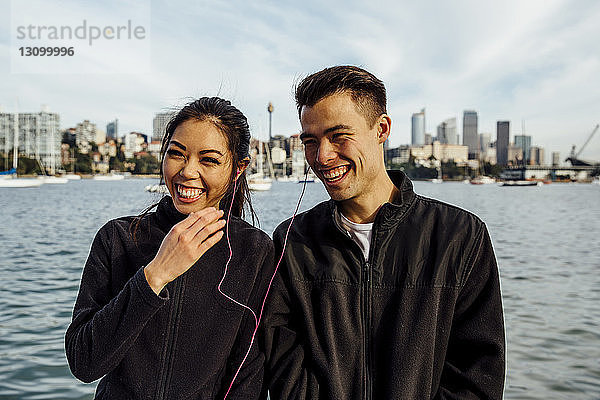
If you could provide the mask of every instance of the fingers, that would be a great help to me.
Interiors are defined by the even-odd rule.
[[[220,230],[214,234],[203,241],[202,242],[198,248],[199,252],[203,254],[209,249],[213,246],[222,238],[224,234],[223,230]]]
[[[217,232],[224,228],[226,224],[226,221],[222,219],[205,226],[197,233],[194,239],[197,241],[200,247],[204,241],[212,235]]]
[[[207,212],[201,212],[206,210],[205,208],[197,213],[193,213],[197,219],[188,227],[190,234],[195,236],[197,233],[210,224],[216,221],[224,215],[224,212],[221,210],[216,210],[214,209]]]
[[[213,207],[206,207],[204,209],[190,213],[186,218],[174,226],[177,230],[182,231],[186,230],[201,218],[212,213],[220,211]]]

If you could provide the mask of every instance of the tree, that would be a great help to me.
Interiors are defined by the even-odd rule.
[[[159,165],[158,161],[154,156],[147,154],[135,159],[135,167],[132,173],[139,174],[153,174],[159,172]]]

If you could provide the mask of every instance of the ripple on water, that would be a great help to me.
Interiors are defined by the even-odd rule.
[[[599,191],[586,185],[550,185],[534,190],[505,191],[500,188],[447,183],[437,185],[416,181],[415,188],[418,193],[452,203],[476,213],[486,222],[496,251],[500,272],[506,322],[507,362],[506,399],[600,399],[600,326],[600,260],[600,212]],[[17,203],[7,200],[8,191],[0,191],[0,202],[5,216],[0,236],[0,271],[3,281],[10,281],[0,292],[0,398],[25,400],[38,399],[91,399],[95,386],[78,382],[70,373],[64,355],[64,333],[70,321],[82,271],[93,238],[100,226],[116,216],[136,214],[157,199],[142,190],[151,181],[134,179],[118,182],[71,182],[66,185],[41,186],[37,192],[52,206],[52,210],[39,207],[37,197],[26,198]],[[264,230],[270,234],[281,221],[290,217],[302,186],[275,182],[271,191],[254,195],[254,204]],[[321,184],[308,184],[301,210],[305,210],[327,198]]]

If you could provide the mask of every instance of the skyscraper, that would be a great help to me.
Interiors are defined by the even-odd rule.
[[[43,110],[38,113],[0,113],[0,147],[7,153],[13,149],[15,136],[15,129],[18,129],[17,133],[18,153],[31,158],[36,158],[41,161],[42,165],[53,174],[60,166],[60,149],[61,141],[59,125],[60,125],[60,115]]]
[[[509,145],[510,125],[510,121],[497,121],[497,130],[496,151],[497,165],[508,165],[508,151]]]
[[[153,129],[152,140],[159,141],[161,140],[165,132],[166,126],[168,122],[175,113],[169,112],[165,113],[156,113],[153,122]]]
[[[479,148],[480,152],[485,153],[490,146],[491,144],[491,134],[487,133],[481,133],[479,136],[479,141],[480,145]]]
[[[423,109],[418,113],[414,113],[412,116],[412,130],[411,141],[412,145],[425,145],[425,109]]]
[[[456,118],[449,118],[442,122],[437,128],[437,139],[440,143],[445,144],[457,144],[456,139],[457,138],[456,131]]]
[[[472,111],[466,110],[463,115],[463,145],[468,146],[469,158],[477,158],[477,154],[479,150],[478,123],[478,116],[476,111]]]
[[[530,153],[531,145],[531,136],[523,135],[515,135],[514,139],[515,141],[515,146],[522,148],[524,160],[526,161],[526,162],[531,159],[531,151]]]
[[[115,120],[108,123],[106,127],[106,131],[107,141],[110,137],[110,139],[117,139],[118,135],[118,119],[115,119]]]

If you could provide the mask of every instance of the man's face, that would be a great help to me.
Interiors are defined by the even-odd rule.
[[[300,119],[302,130],[300,137],[305,147],[305,154],[307,161],[317,176],[323,183],[331,198],[337,201],[357,199],[363,196],[369,196],[376,188],[378,174],[386,172],[381,159],[382,145],[389,133],[389,124],[384,126],[384,133],[379,119],[372,127],[357,107],[349,93],[340,93],[327,96],[311,107],[305,106],[301,108]],[[389,123],[389,118],[385,115],[385,123]]]

